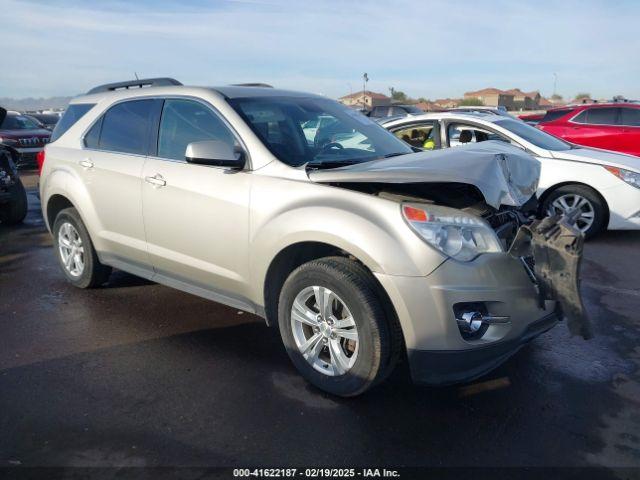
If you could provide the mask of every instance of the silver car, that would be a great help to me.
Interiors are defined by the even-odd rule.
[[[292,363],[309,382],[326,391],[340,396],[356,396],[388,377],[399,359],[407,359],[415,382],[445,384],[469,380],[485,373],[565,316],[572,331],[589,336],[576,286],[583,237],[565,221],[557,218],[531,222],[539,171],[538,162],[517,148],[497,142],[440,152],[416,152],[370,119],[325,97],[258,86],[186,87],[169,78],[103,85],[72,101],[54,132],[43,159],[40,190],[44,218],[54,238],[55,254],[68,281],[83,289],[107,283],[112,267],[264,317],[267,325],[278,328]],[[328,117],[332,118],[311,135],[304,127]]]

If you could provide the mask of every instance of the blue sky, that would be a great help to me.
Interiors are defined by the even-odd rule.
[[[388,94],[390,85],[415,97],[439,98],[461,96],[465,91],[485,87],[539,89],[546,96],[553,92],[553,72],[558,74],[558,92],[568,98],[583,90],[599,98],[619,94],[640,99],[640,36],[637,29],[640,12],[639,1],[515,0],[461,0],[335,1],[277,0],[157,1],[0,0],[2,23],[2,69],[0,75],[0,97],[75,95],[97,84],[131,78],[136,71],[140,77],[171,76],[186,84],[213,85],[255,81],[337,97],[361,89],[362,72],[370,74],[368,89]]]

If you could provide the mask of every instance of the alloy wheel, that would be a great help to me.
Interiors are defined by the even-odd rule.
[[[82,275],[85,266],[84,257],[84,248],[81,237],[75,227],[70,222],[66,222],[61,225],[58,234],[58,243],[60,256],[65,269],[72,277],[78,277]]]
[[[570,213],[577,209],[580,210],[580,215],[577,219],[575,225],[583,234],[591,227],[594,222],[595,216],[595,210],[593,204],[586,198],[580,195],[579,194],[568,194],[564,194],[553,201],[549,206],[546,213],[551,216]]]
[[[329,376],[336,376],[343,375],[353,367],[357,358],[359,343],[357,327],[349,309],[343,300],[332,291],[325,287],[319,286],[312,286],[304,289],[295,297],[291,311],[291,326],[294,339],[299,351],[308,363],[317,371]]]

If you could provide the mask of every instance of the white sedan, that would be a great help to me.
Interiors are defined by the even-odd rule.
[[[589,237],[604,229],[640,229],[640,157],[573,145],[537,129],[519,120],[493,114],[471,113],[452,113],[442,112],[409,117],[385,119],[379,123],[415,148],[435,149],[452,147],[466,143],[493,140],[505,141],[523,149],[540,160],[542,167],[537,194],[541,205],[541,213],[551,214],[568,212],[578,208],[581,212],[576,225]]]

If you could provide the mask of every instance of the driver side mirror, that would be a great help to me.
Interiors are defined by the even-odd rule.
[[[229,167],[235,169],[242,169],[245,164],[245,153],[241,150],[232,148],[227,143],[216,140],[208,140],[204,141],[192,142],[188,144],[185,154],[185,158],[188,163],[224,167]]]

